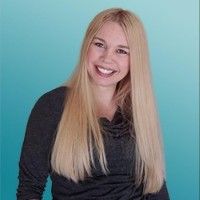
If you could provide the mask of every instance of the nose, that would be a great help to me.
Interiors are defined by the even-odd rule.
[[[105,63],[109,63],[113,61],[114,57],[114,53],[113,53],[112,49],[105,49],[104,53],[103,51],[102,59]]]

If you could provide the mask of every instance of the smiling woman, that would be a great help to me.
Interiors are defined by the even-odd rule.
[[[88,65],[87,69],[90,76],[93,84],[100,86],[112,87],[114,92],[118,82],[120,81],[128,74],[130,62],[129,61],[129,50],[127,40],[125,34],[123,30],[119,24],[115,22],[106,22],[98,32],[94,38],[89,48],[88,53]]]
[[[82,45],[79,63],[74,73],[66,85],[51,90],[40,97],[33,108],[28,122],[20,160],[19,183],[17,191],[18,200],[41,199],[47,178],[50,174],[52,182],[52,193],[53,199],[62,200],[68,199],[79,200],[93,199],[102,200],[128,200],[132,199],[139,200],[169,200],[169,195],[167,190],[161,136],[151,81],[147,44],[143,25],[137,16],[129,11],[118,8],[112,8],[101,12],[93,19],[88,28]]]

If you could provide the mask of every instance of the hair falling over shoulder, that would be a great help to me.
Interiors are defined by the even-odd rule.
[[[134,171],[136,175],[135,180],[137,185],[144,184],[144,194],[149,193],[153,193],[159,191],[162,186],[165,176],[165,168],[163,151],[163,147],[156,105],[153,92],[147,42],[144,29],[141,21],[134,13],[120,8],[111,8],[103,11],[96,15],[89,25],[82,45],[79,62],[75,71],[70,80],[68,85],[70,89],[66,96],[64,109],[57,130],[57,134],[53,148],[51,158],[52,169],[59,174],[64,176],[76,182],[83,180],[87,176],[91,176],[91,166],[95,164],[94,161],[93,149],[96,148],[99,160],[102,170],[105,174],[109,174],[101,129],[95,111],[95,106],[90,83],[86,67],[87,65],[87,52],[92,40],[104,23],[109,21],[116,22],[122,27],[127,38],[130,50],[130,71],[127,77],[118,83],[115,95],[115,99],[120,107],[130,113],[136,136],[136,150],[133,156],[137,159]]]

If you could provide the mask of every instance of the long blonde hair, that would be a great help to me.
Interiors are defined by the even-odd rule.
[[[103,25],[109,21],[116,22],[122,27],[127,38],[130,50],[130,71],[127,77],[118,83],[115,94],[115,99],[117,103],[121,108],[130,114],[132,123],[134,126],[136,141],[136,150],[133,156],[136,160],[135,171],[136,176],[135,181],[136,185],[144,184],[144,194],[149,193],[153,193],[159,191],[162,186],[165,176],[165,167],[164,162],[163,147],[153,91],[151,79],[151,75],[149,63],[148,48],[144,29],[140,20],[136,15],[129,11],[118,8],[112,8],[100,12],[90,23],[84,38],[81,50],[79,62],[75,71],[68,83],[70,89],[67,93],[65,100],[62,116],[57,129],[57,133],[51,156],[51,165],[53,170],[59,174],[64,176],[76,182],[80,180],[84,180],[86,176],[91,176],[91,165],[95,166],[93,153],[94,148],[96,148],[99,161],[104,174],[108,174],[109,170],[107,167],[107,163],[101,129],[95,111],[95,102],[92,94],[92,90],[87,71],[87,55],[88,49],[94,37]]]

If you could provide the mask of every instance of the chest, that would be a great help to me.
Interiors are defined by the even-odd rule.
[[[128,133],[120,137],[115,137],[108,135],[104,137],[104,141],[105,151],[108,167],[109,171],[110,171],[110,175],[124,174],[125,175],[133,175],[134,166],[135,148],[135,142],[133,138]],[[93,175],[100,176],[98,175],[103,175],[99,161],[95,155],[95,161],[96,167],[97,168],[92,170]]]

